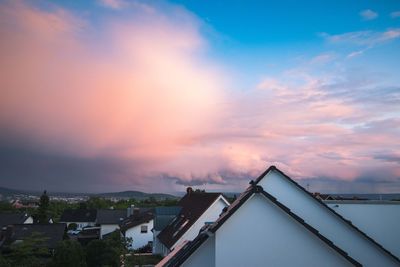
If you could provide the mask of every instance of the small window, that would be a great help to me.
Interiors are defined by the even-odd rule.
[[[141,228],[141,233],[147,233],[148,231],[148,226],[146,225],[142,225]]]

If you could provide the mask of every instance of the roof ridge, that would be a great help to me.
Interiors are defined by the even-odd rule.
[[[357,231],[358,233],[362,235],[367,239],[394,259],[399,263],[400,263],[400,259],[385,248],[379,243],[369,236],[364,232],[357,227],[349,220],[345,218],[334,210],[328,206],[321,200],[317,198],[312,194],[291,178],[282,171],[277,168],[276,166],[272,165],[258,177],[254,183],[255,184],[257,185],[269,172],[274,170],[281,174],[281,175],[292,183],[304,192],[330,211],[351,227]]]
[[[317,230],[307,223],[300,217],[294,213],[287,207],[281,203],[273,196],[268,193],[260,186],[250,182],[250,185],[228,208],[225,212],[221,214],[220,218],[211,225],[203,229],[195,239],[183,247],[165,266],[179,266],[203,243],[207,240],[211,233],[214,234],[225,222],[230,217],[254,194],[261,194],[271,201],[272,203],[285,212],[303,226],[311,233],[318,237],[323,242],[333,249],[348,261],[355,266],[362,266],[361,264],[350,256],[343,250],[337,246],[330,240],[324,236]]]

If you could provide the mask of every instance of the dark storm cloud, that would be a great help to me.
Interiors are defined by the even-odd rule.
[[[86,158],[48,150],[32,143],[30,144],[25,140],[17,140],[4,137],[0,139],[0,182],[1,186],[29,190],[43,190],[79,192],[87,192],[111,190],[114,187],[110,183],[110,177],[118,177],[125,178],[131,176],[129,172],[130,166],[128,162],[112,158],[100,157]]]

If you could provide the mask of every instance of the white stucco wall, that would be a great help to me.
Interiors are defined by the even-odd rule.
[[[223,209],[224,208],[229,205],[221,198],[223,197],[219,197],[199,218],[186,232],[172,247],[172,250],[177,245],[186,240],[192,241],[199,233],[200,229],[203,227],[206,222],[213,222],[217,220]]]
[[[338,253],[313,234],[309,232],[306,228],[287,214],[265,197],[260,195],[254,195],[241,206],[217,231],[215,235],[215,258],[216,266],[250,266],[254,267],[261,266],[350,266],[352,265]]]
[[[127,230],[126,229],[125,236],[127,238],[132,238],[132,244],[131,249],[137,249],[146,245],[151,241],[153,241],[153,234],[151,230],[153,229],[153,220],[150,220],[149,222],[133,227]],[[141,233],[141,226],[147,226],[147,233]]]
[[[81,230],[86,227],[94,227],[95,225],[95,223],[93,222],[66,222],[60,221],[60,223],[65,223],[67,226],[67,228],[70,224],[75,223],[77,226],[77,230]]]
[[[100,230],[100,238],[102,238],[104,234],[105,235],[109,233],[113,232],[117,229],[119,229],[119,225],[117,224],[102,224]]]
[[[197,249],[195,253],[190,256],[182,265],[184,267],[206,267],[204,266],[210,267],[215,266],[215,236],[211,236]]]
[[[30,215],[29,218],[28,216],[24,222],[24,224],[33,224],[33,219]]]
[[[160,232],[161,231],[157,231],[153,230],[153,248],[152,253],[155,254],[163,254],[162,251],[162,244],[157,237],[157,236]]]
[[[385,202],[377,202],[361,201],[357,204],[355,200],[353,203],[341,203],[339,202],[326,204],[344,217],[354,223],[357,227],[381,244],[395,255],[400,258],[400,203],[392,202],[393,203]]]
[[[309,224],[315,228],[323,235],[329,239],[355,259],[365,266],[399,266],[396,262],[384,252],[371,242],[352,228],[331,212],[322,206],[310,196],[298,188],[276,171],[270,171],[259,183],[265,191],[277,198],[277,200],[292,210],[296,214],[303,219]]]

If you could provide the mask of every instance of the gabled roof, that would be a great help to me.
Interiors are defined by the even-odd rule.
[[[60,218],[61,223],[62,222],[95,222],[96,220],[97,211],[94,209],[65,209]]]
[[[96,223],[99,224],[120,224],[127,216],[127,211],[125,210],[102,209],[101,209],[99,209],[98,211],[97,209],[97,214]]]
[[[46,247],[52,249],[56,247],[61,240],[62,242],[66,228],[66,224],[60,223],[56,223],[54,224],[17,224],[9,226],[6,231],[6,239],[4,243],[8,245],[12,243],[17,240],[24,240],[30,237],[35,233],[39,234],[43,239],[43,247]]]
[[[183,235],[199,218],[222,194],[218,193],[198,192],[194,191],[188,193],[176,204],[182,208],[178,216],[167,225],[160,233],[157,237],[166,247],[171,248]]]
[[[154,230],[157,231],[162,231],[176,216],[180,213],[182,208],[177,206],[172,206],[170,207],[156,207],[155,209],[154,224]]]
[[[22,224],[30,217],[25,213],[0,213],[0,228],[4,227],[8,225],[15,224]]]
[[[353,229],[363,236],[396,261],[400,264],[400,259],[398,258],[384,247],[358,228],[350,221],[344,218],[344,217],[328,206],[322,201],[314,196],[313,194],[309,192],[292,179],[283,172],[277,168],[278,167],[272,165],[263,173],[258,177],[254,183],[254,184],[258,184],[269,172],[274,171],[278,172],[280,174],[286,179],[302,191],[308,195],[316,201],[325,209],[329,210],[329,212],[333,213],[338,218],[347,224]]]
[[[192,241],[186,244],[172,257],[169,260],[164,266],[179,266],[185,262],[208,238],[208,237],[216,232],[253,194],[260,194],[264,196],[283,211],[303,226],[308,231],[314,235],[328,246],[330,247],[343,257],[350,263],[355,266],[363,266],[351,257],[345,252],[328,239],[322,235],[314,228],[308,224],[288,208],[282,204],[274,197],[263,190],[263,188],[252,183],[250,187],[237,198],[226,210],[215,223],[203,229],[203,231]]]
[[[120,223],[120,228],[122,232],[124,232],[129,229],[142,224],[150,221],[153,220],[154,217],[153,212],[147,209],[146,210],[141,212],[139,211],[136,215],[135,213],[133,214],[129,217],[124,220]]]

